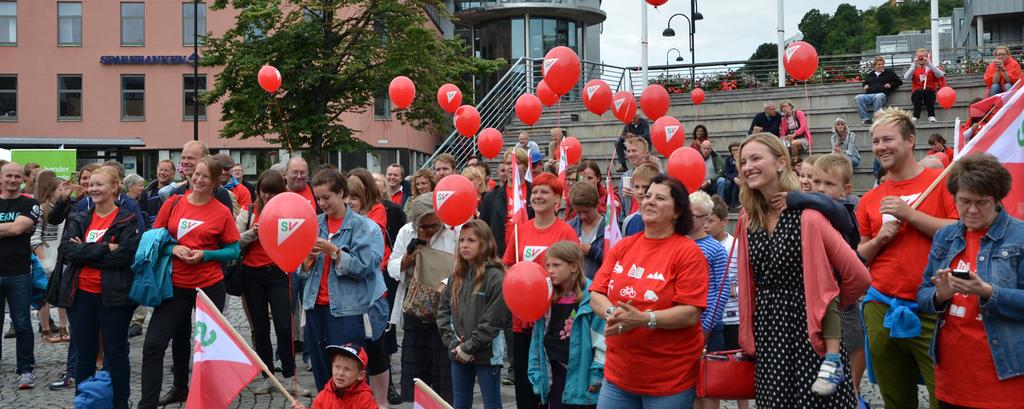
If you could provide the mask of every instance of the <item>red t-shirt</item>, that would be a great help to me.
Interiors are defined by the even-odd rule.
[[[243,259],[242,264],[249,267],[260,268],[274,264],[274,262],[268,255],[258,239],[249,244],[246,249],[246,253]],[[256,227],[260,223],[258,223],[260,216],[259,212],[257,212],[252,216],[252,222],[250,227]]]
[[[325,256],[324,264],[324,268],[320,279],[320,283],[317,295],[316,302],[317,305],[329,305],[329,293],[327,280],[331,273],[331,268],[332,258],[329,256]],[[328,217],[328,236],[332,235],[340,229],[344,220],[344,214],[342,217],[337,219]]]
[[[252,203],[252,197],[248,189],[244,185],[240,183],[232,188],[231,191],[234,194],[240,209],[245,210],[249,210]]]
[[[383,258],[381,264],[382,271],[386,268],[392,249],[391,244],[387,238],[386,232],[387,218],[386,210],[382,204],[379,203],[370,208],[366,216],[373,221],[379,226],[384,244],[385,244]]]
[[[194,250],[217,250],[227,244],[239,242],[240,236],[230,210],[221,203],[213,198],[203,205],[195,205],[189,202],[187,196],[171,197],[161,208],[153,227],[166,227],[172,237],[176,239],[178,244]],[[175,287],[192,289],[208,287],[224,279],[220,262],[214,261],[201,262],[197,264],[189,264],[176,257],[172,257],[172,282]]]
[[[401,188],[398,191],[391,195],[390,194],[390,199],[392,202],[401,206],[402,204],[402,198],[404,193],[403,192]]]
[[[553,224],[543,229],[535,228],[535,218],[518,225],[518,250],[515,246],[516,242],[514,236],[515,228],[510,228],[509,238],[506,242],[506,249],[503,259],[504,265],[511,266],[516,263],[518,252],[520,261],[534,261],[544,269],[546,251],[552,244],[564,240],[579,243],[578,237],[574,229],[564,221],[556,218]],[[532,326],[532,322],[523,321],[513,314],[513,332],[519,332]]]
[[[512,233],[514,228],[512,222],[514,203],[514,192],[512,188],[512,184],[508,183],[504,187],[506,194],[507,200],[505,224],[505,249],[497,249],[500,253],[508,249],[513,241]],[[526,186],[525,183],[521,185],[520,193],[521,191],[521,199],[526,202]],[[528,205],[527,201],[524,205]]]
[[[932,244],[931,238],[910,226],[905,222],[895,237],[879,253],[869,266],[872,287],[889,296],[893,296],[906,300],[916,300],[917,290],[922,281],[922,276]],[[856,215],[860,235],[866,237],[876,237],[885,221],[896,220],[887,216],[883,217],[880,211],[880,201],[887,196],[898,196],[908,203],[911,203],[941,174],[942,170],[925,168],[922,173],[911,179],[896,182],[889,180],[864,195],[857,206]],[[958,215],[953,197],[946,188],[945,182],[940,182],[917,209],[931,216],[948,219],[957,219]]]
[[[91,221],[85,233],[83,243],[96,243],[100,242],[113,222],[116,218],[118,210],[116,206],[113,212],[104,217],[98,216],[96,212],[93,212]],[[88,266],[83,266],[80,272],[78,284],[78,288],[83,291],[96,294],[101,293],[101,271],[96,268]],[[113,242],[117,238],[111,238]]]
[[[632,301],[632,305],[641,311],[659,311],[678,305],[692,305],[702,310],[706,307],[709,275],[707,261],[695,242],[684,235],[675,235],[662,239],[649,239],[642,233],[623,238],[605,257],[603,265],[598,271],[590,289],[595,292],[605,294],[613,304]],[[698,376],[698,361],[705,344],[699,323],[688,327],[677,329],[648,329],[645,325],[619,335],[606,337],[607,352],[605,366],[605,377],[619,387],[631,393],[661,396],[671,395],[694,387]]]
[[[1024,377],[1015,377],[1002,381],[998,379],[982,320],[979,296],[955,293],[944,315],[942,327],[938,334],[937,347],[938,358],[935,367],[935,395],[941,401],[960,406],[992,408],[1021,408],[1020,394],[1024,389]],[[976,272],[975,268],[980,241],[987,231],[968,231],[966,235],[966,248],[950,265],[951,269]]]
[[[312,190],[308,184],[307,184],[302,191],[294,192],[300,195],[307,200],[307,201],[313,209],[316,209],[316,201]]]

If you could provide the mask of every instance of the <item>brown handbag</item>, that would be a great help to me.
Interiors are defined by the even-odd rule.
[[[697,396],[703,398],[730,400],[744,400],[753,399],[755,395],[754,382],[755,361],[754,357],[746,354],[741,350],[706,352],[701,356],[699,363],[699,372],[697,388]],[[736,240],[730,248],[727,260],[727,264],[719,291],[715,298],[716,302],[712,311],[714,315],[720,306],[719,297],[728,283],[728,272],[732,254],[736,247]]]
[[[402,312],[414,316],[424,322],[433,322],[436,318],[437,309],[440,303],[442,281],[452,274],[455,260],[452,254],[427,247],[421,247],[416,254],[414,272],[409,283],[408,289],[402,307]]]

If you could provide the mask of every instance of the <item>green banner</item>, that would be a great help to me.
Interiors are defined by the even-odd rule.
[[[37,163],[43,168],[51,170],[59,177],[68,180],[72,178],[76,171],[77,165],[76,161],[77,155],[77,151],[73,149],[15,149],[11,150],[11,160],[23,165],[30,163]]]

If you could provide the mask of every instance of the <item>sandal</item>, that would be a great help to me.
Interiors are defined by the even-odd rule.
[[[51,343],[60,343],[62,342],[61,337],[59,332],[60,328],[56,329],[58,330],[52,330],[50,331],[48,336],[45,340],[46,342]]]
[[[40,337],[42,341],[49,343],[51,342],[50,339],[54,334],[53,330],[47,329],[42,329],[42,327],[39,331]]]
[[[69,333],[66,327],[61,327],[58,329],[59,339],[60,337],[60,342],[70,342],[71,338]]]

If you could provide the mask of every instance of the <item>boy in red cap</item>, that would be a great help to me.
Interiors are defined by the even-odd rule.
[[[332,375],[331,380],[317,396],[313,402],[313,409],[376,409],[378,406],[366,381],[366,367],[368,360],[367,356],[362,347],[350,343],[341,346],[333,345],[325,347],[325,353],[329,356],[332,363]],[[296,401],[292,406],[293,409],[307,409],[307,407]]]

